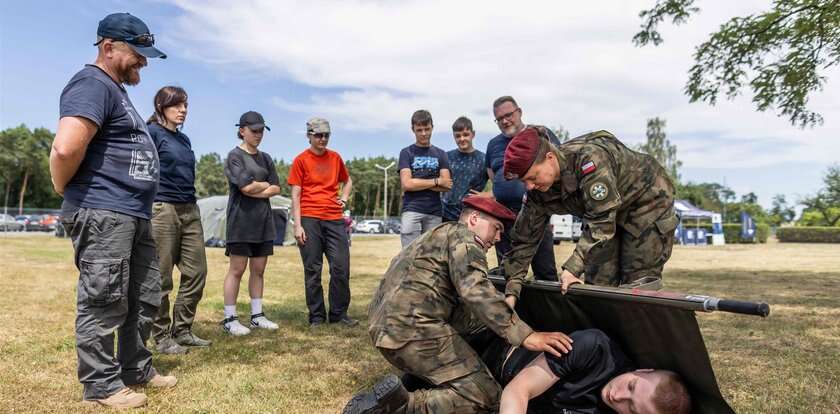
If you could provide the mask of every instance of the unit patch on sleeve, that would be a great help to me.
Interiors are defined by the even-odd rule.
[[[590,186],[589,190],[589,194],[591,198],[597,201],[601,201],[607,198],[609,194],[608,187],[604,183],[600,182],[596,182]]]
[[[581,174],[586,175],[596,170],[596,165],[593,161],[589,161],[581,166]]]

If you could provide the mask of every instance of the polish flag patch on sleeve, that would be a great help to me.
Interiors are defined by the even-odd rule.
[[[595,171],[596,169],[596,165],[593,161],[589,161],[581,166],[581,174],[586,175]]]

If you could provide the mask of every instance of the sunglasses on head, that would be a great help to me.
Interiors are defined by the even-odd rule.
[[[153,34],[147,34],[142,34],[130,37],[123,38],[117,40],[121,40],[132,44],[137,46],[148,47],[153,46],[155,42]]]

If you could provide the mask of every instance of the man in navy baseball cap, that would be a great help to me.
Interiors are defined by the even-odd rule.
[[[97,33],[97,42],[93,45],[99,45],[103,39],[110,39],[124,42],[130,46],[136,52],[147,58],[160,58],[164,59],[168,56],[160,50],[154,47],[155,40],[148,27],[142,20],[128,13],[114,13],[107,16],[99,22]]]
[[[115,408],[136,408],[146,404],[147,396],[128,387],[135,384],[168,389],[178,384],[175,376],[159,374],[152,365],[153,355],[146,345],[152,322],[161,301],[161,275],[151,227],[152,205],[158,189],[160,163],[156,147],[142,118],[133,105],[125,87],[140,83],[140,71],[151,57],[166,57],[154,46],[154,39],[146,25],[139,19],[126,13],[108,15],[99,23],[96,61],[75,73],[61,93],[59,121],[50,156],[51,177],[55,191],[63,196],[62,223],[72,239],[79,276],[75,333],[79,381],[84,386],[83,399],[87,403]]]

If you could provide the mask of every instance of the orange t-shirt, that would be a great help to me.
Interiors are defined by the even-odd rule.
[[[338,184],[347,182],[349,176],[345,165],[340,155],[336,152],[328,150],[320,156],[307,149],[298,155],[294,160],[289,172],[288,184],[301,187],[300,211],[302,217],[310,217],[325,220],[337,220],[343,218],[342,208],[338,201]]]

